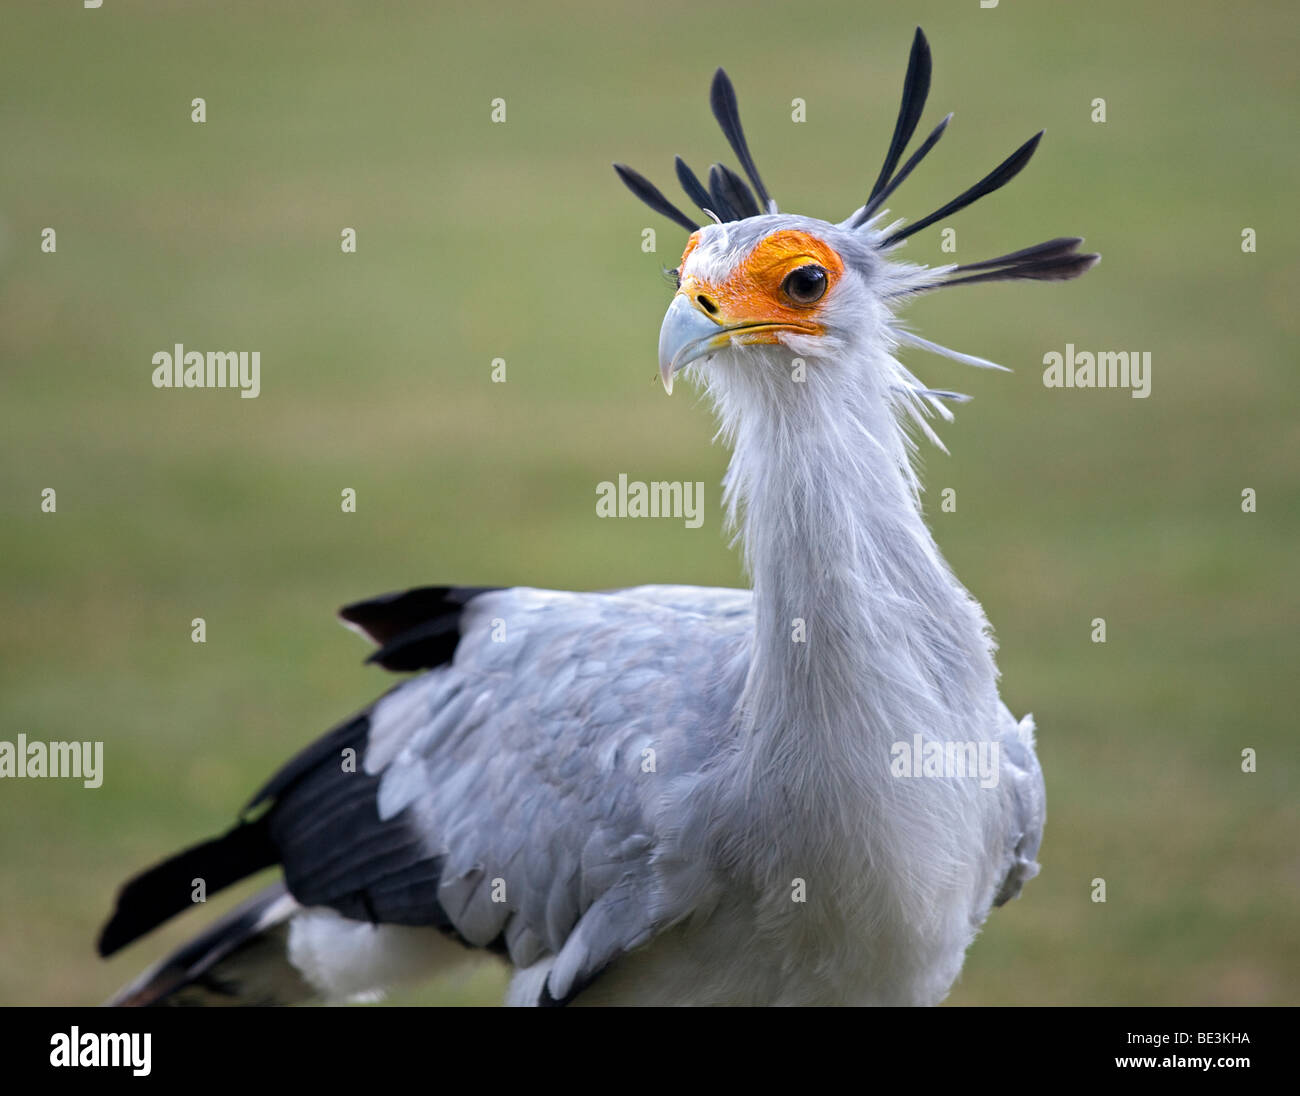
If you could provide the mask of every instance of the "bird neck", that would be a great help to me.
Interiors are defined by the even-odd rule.
[[[746,407],[722,400],[724,429],[735,439],[726,488],[754,586],[755,616],[751,662],[737,712],[771,759],[818,769],[817,759],[839,766],[846,752],[869,750],[876,759],[888,758],[888,744],[916,732],[947,737],[994,693],[995,673],[983,613],[950,572],[923,520],[906,437],[894,414],[885,380],[892,372],[867,359],[847,366],[810,364],[803,384],[779,378],[769,393],[746,392]]]

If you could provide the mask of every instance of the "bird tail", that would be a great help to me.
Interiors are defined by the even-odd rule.
[[[287,949],[288,921],[300,908],[282,882],[277,882],[226,914],[198,936],[117,993],[106,1005],[115,1006],[251,1006],[295,1004],[315,996],[315,992],[290,962]]]

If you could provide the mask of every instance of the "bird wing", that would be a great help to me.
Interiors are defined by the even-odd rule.
[[[612,960],[692,911],[710,891],[709,868],[674,853],[681,823],[671,805],[690,792],[725,737],[746,664],[753,598],[749,591],[659,586],[600,593],[563,593],[530,589],[420,588],[348,606],[340,616],[380,645],[371,660],[396,671],[426,668],[299,753],[253,797],[236,826],[137,875],[124,886],[97,946],[110,955],[191,905],[195,879],[204,879],[208,896],[269,865],[282,865],[288,890],[302,907],[328,907],[355,921],[436,927],[466,943],[506,953],[520,968],[553,957],[542,1001],[567,1002]]]
[[[358,625],[382,643],[377,660],[410,664],[453,641],[451,661],[403,684],[373,705],[358,727],[282,791],[273,782],[259,800],[274,799],[268,822],[291,892],[303,905],[324,905],[361,920],[436,925],[471,944],[504,952],[520,967],[555,956],[544,993],[558,1003],[574,996],[608,963],[684,915],[680,870],[664,837],[673,828],[663,810],[677,781],[689,781],[716,751],[735,697],[718,677],[748,633],[752,599],[748,591],[671,587],[645,587],[600,594],[573,594],[522,588],[468,592],[451,635],[420,620],[414,592],[369,604],[372,619]],[[332,756],[355,749],[354,772]],[[353,624],[367,611],[352,607]]]
[[[1045,822],[1046,798],[1043,776],[1035,750],[1035,725],[1031,714],[1017,722],[1003,705],[1003,732],[1000,738],[1001,781],[1009,785],[1008,805],[1009,809],[1002,865],[998,874],[1000,881],[994,903],[998,907],[1019,894],[1024,883],[1038,874],[1039,866],[1036,861]]]

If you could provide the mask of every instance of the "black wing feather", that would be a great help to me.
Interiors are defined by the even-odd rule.
[[[222,836],[191,847],[133,878],[121,889],[114,912],[97,942],[101,955],[109,955],[192,905],[193,879],[203,878],[208,897],[261,869],[281,863],[289,891],[302,905],[325,905],[353,919],[434,926],[454,935],[449,917],[436,898],[442,867],[440,858],[432,856],[405,812],[381,820],[377,801],[380,778],[360,766],[369,739],[371,706],[301,751],[255,794],[243,811],[244,820]],[[452,657],[459,632],[459,615],[481,588],[430,587],[412,590],[350,605],[341,614],[384,645],[378,655],[384,665],[395,660],[384,652],[395,652],[412,665],[431,666],[438,651],[444,663]],[[487,946],[500,950],[505,943],[498,939]],[[354,764],[343,764],[348,749]]]

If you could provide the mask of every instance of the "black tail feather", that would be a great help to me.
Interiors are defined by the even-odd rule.
[[[298,907],[289,897],[283,882],[277,882],[226,914],[197,936],[115,995],[107,1004],[122,1007],[153,1007],[165,1005],[235,1005],[252,1006],[293,1004],[310,998],[315,993],[288,959],[285,923]]]
[[[205,896],[210,897],[235,882],[278,862],[278,854],[271,842],[265,818],[249,822],[242,822],[223,835],[183,851],[128,881],[119,893],[114,913],[102,931],[97,945],[100,956],[109,956],[194,904],[195,880],[202,880]]]

